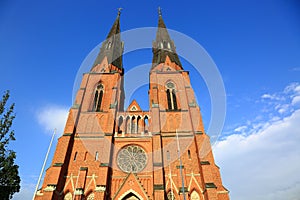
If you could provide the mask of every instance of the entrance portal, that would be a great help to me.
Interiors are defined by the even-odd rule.
[[[135,194],[131,193],[127,194],[124,198],[121,199],[124,200],[140,200]]]

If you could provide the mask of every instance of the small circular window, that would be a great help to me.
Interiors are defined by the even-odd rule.
[[[169,81],[166,85],[168,89],[169,87],[171,89],[175,87],[174,83],[170,82]]]

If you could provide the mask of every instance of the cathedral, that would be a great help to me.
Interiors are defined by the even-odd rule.
[[[175,45],[169,34],[160,12],[159,13],[158,26],[152,49],[153,55],[152,64],[149,74],[149,85],[148,94],[149,110],[142,110],[136,100],[132,101],[128,107],[124,108],[125,93],[124,86],[124,67],[122,61],[124,45],[121,39],[120,24],[120,10],[106,38],[102,44],[98,55],[89,71],[83,74],[81,84],[69,113],[63,134],[58,140],[54,156],[50,166],[46,171],[42,186],[34,195],[34,199],[39,200],[94,200],[216,200],[229,200],[229,192],[222,184],[219,168],[215,163],[209,137],[205,132],[200,111],[189,78],[189,72],[184,70],[176,50]]]

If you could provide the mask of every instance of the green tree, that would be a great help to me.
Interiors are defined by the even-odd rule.
[[[14,104],[13,104],[6,108],[6,104],[9,98],[9,91],[6,91],[0,101],[0,199],[2,200],[11,199],[14,193],[19,192],[20,188],[20,179],[18,171],[19,166],[14,163],[16,157],[16,153],[12,150],[8,149],[9,142],[15,140],[14,134],[14,130],[11,130],[12,123],[15,117],[14,110]]]

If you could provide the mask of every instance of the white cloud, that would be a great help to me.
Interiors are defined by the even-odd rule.
[[[292,101],[292,105],[298,105],[300,102],[300,96],[296,96],[294,97],[293,97]]]
[[[293,112],[287,117],[264,123],[264,126],[253,127],[252,130],[246,130],[250,133],[245,135],[238,134],[234,134],[226,137],[223,141],[219,141],[215,146],[214,151],[217,162],[221,164],[221,172],[224,185],[230,190],[230,195],[232,200],[237,200],[241,199],[246,200],[250,199],[263,200],[299,199],[300,189],[300,175],[299,171],[300,167],[300,131],[299,127],[300,117],[300,109]]]
[[[260,97],[263,99],[279,100],[284,100],[284,98],[285,97],[281,96],[274,94],[270,95],[272,94],[264,94]]]
[[[63,132],[65,124],[67,119],[68,113],[68,108],[60,106],[54,105],[49,105],[40,109],[37,113],[37,118],[39,123],[46,131],[50,131],[52,134],[52,131],[56,128],[59,134]]]
[[[235,127],[234,132],[244,132],[247,128],[247,126],[240,126],[236,128]]]

